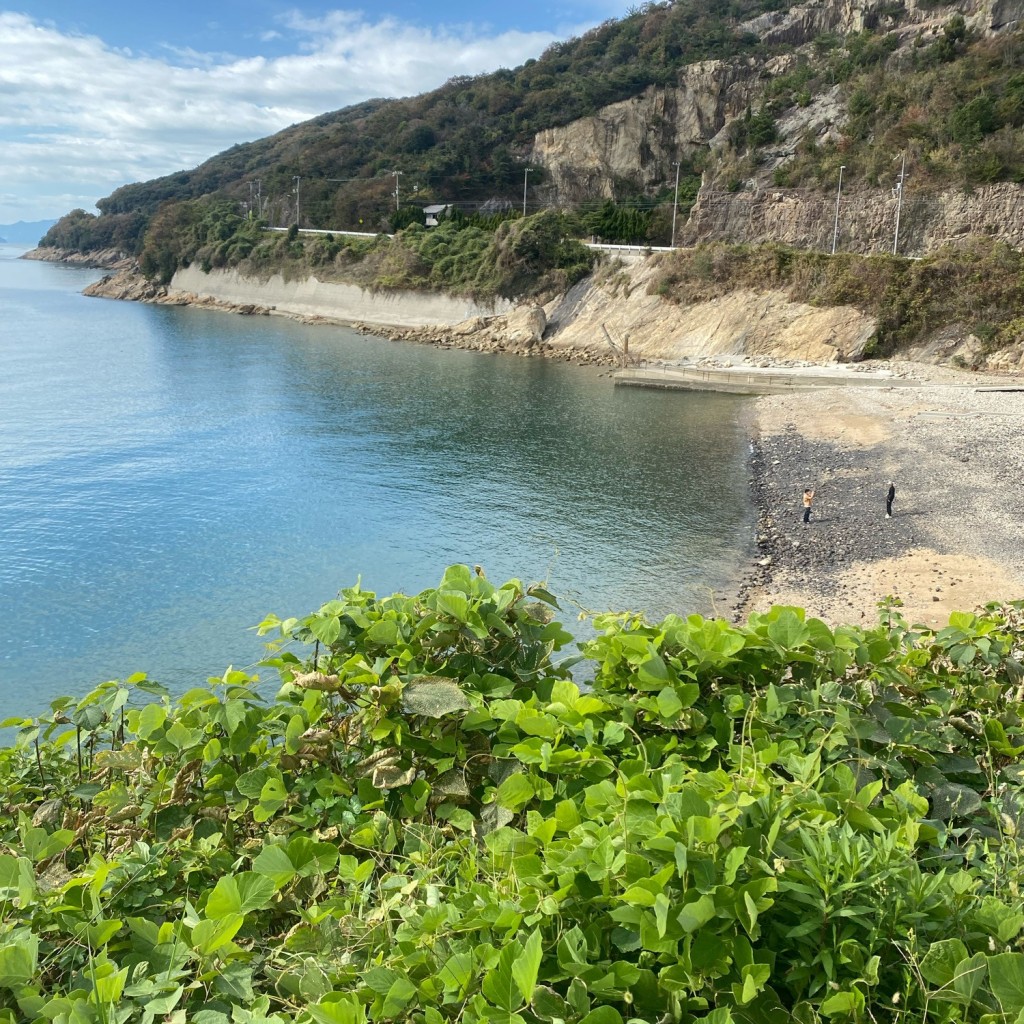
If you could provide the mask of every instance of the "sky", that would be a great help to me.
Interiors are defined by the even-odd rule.
[[[451,77],[516,67],[555,41],[571,38],[609,18],[625,16],[636,0],[513,0],[502,4],[456,0],[430,5],[401,0],[376,0],[359,8],[310,0],[296,5],[272,0],[178,0],[173,5],[139,0],[32,0],[7,6],[0,2],[0,223],[51,219],[79,207],[95,212],[93,204],[119,186],[193,167],[231,145],[264,137],[292,124],[369,98],[409,96],[433,89]]]

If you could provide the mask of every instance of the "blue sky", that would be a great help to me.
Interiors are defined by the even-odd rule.
[[[622,17],[634,4],[618,0],[563,0],[559,3],[534,2],[417,4],[404,0],[379,0],[361,7],[314,2],[296,4],[265,0],[179,0],[173,6],[143,2],[50,0],[5,6],[0,2],[0,223],[56,217],[75,207],[86,208],[121,184],[189,168],[233,144],[266,136],[292,123],[372,97],[414,95],[443,83],[449,77],[517,66],[554,42],[576,35],[610,17]]]

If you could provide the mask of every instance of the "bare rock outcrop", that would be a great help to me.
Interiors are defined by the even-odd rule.
[[[639,96],[605,106],[597,114],[536,134],[529,156],[530,162],[543,166],[549,178],[548,198],[555,203],[613,197],[615,180],[628,180],[641,189],[662,184],[671,179],[673,161],[691,156],[711,143],[731,121],[762,101],[765,82],[792,69],[799,59],[794,54],[764,58],[747,57],[696,62],[679,70],[677,83],[669,87],[651,87]],[[892,5],[883,0],[814,0],[786,11],[768,12],[737,27],[737,32],[757,35],[767,45],[804,46],[823,33],[845,34],[895,22]],[[901,18],[908,23],[907,32],[915,32],[920,25],[947,19],[951,9],[904,9]],[[1003,4],[1007,9],[998,19],[1008,19],[1024,0],[989,0],[989,4]]]
[[[157,302],[166,296],[167,290],[165,286],[158,285],[148,280],[134,268],[124,268],[114,274],[106,276],[85,288],[83,294],[94,297],[99,297],[130,301]]]
[[[679,230],[679,241],[686,246],[720,238],[735,243],[772,241],[827,252],[832,246],[837,198],[799,190],[769,189],[731,194],[702,190],[686,224]],[[901,255],[919,256],[973,233],[999,237],[1015,247],[1024,247],[1024,188],[1011,182],[983,186],[970,192],[957,189],[926,196],[907,193],[900,212],[898,251]],[[896,235],[897,198],[888,190],[865,193],[845,192],[840,205],[837,250],[863,254],[892,252]]]
[[[66,263],[98,268],[116,270],[130,269],[136,265],[132,257],[117,249],[94,250],[89,252],[80,252],[50,247],[38,247],[23,254],[20,258],[29,260]]]
[[[704,61],[682,68],[678,87],[667,89],[651,87],[639,96],[604,107],[596,116],[582,118],[565,126],[542,131],[535,137],[529,160],[543,166],[549,176],[553,201],[572,204],[588,199],[612,197],[615,179],[627,178],[643,188],[663,182],[672,175],[672,162],[680,155],[689,156],[706,146],[730,119],[742,113],[762,88],[759,78],[761,63],[750,59]],[[772,65],[779,73],[787,66],[790,58],[780,58]]]
[[[824,363],[859,359],[876,328],[875,319],[849,306],[821,308],[789,300],[783,292],[739,290],[718,299],[686,306],[669,303],[652,289],[661,257],[657,256],[611,275],[598,275],[579,285],[549,311],[549,344],[552,348],[585,349],[624,354],[631,360],[668,361],[753,357],[777,361],[791,360]]]
[[[529,348],[541,342],[547,325],[545,313],[541,307],[535,306],[528,306],[516,310],[506,315],[504,328],[509,343],[513,345],[523,345]]]

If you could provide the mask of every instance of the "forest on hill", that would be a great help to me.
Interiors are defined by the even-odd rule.
[[[758,36],[738,30],[743,21],[778,6],[777,0],[737,0],[710,7],[697,0],[670,3],[648,4],[622,20],[611,20],[579,38],[557,44],[520,67],[472,77],[454,77],[438,90],[410,99],[370,101],[320,116],[259,141],[233,147],[195,168],[142,183],[123,186],[97,203],[100,218],[76,210],[45,237],[43,244],[79,250],[112,247],[138,253],[150,217],[164,204],[218,195],[256,204],[249,182],[259,181],[259,214],[274,222],[294,222],[297,178],[301,179],[301,216],[303,227],[390,229],[396,189],[404,188],[407,200],[507,207],[516,198],[523,181],[523,152],[537,131],[569,123],[654,85],[670,85],[679,69],[694,61],[751,52],[759,46]],[[543,181],[543,170],[536,168],[534,185]],[[395,171],[405,178],[399,186]]]
[[[1024,34],[983,5],[968,18],[955,6],[865,0],[852,11],[835,4],[791,9],[763,0],[708,5],[701,0],[653,3],[549,49],[520,68],[454,80],[421,97],[368,102],[319,117],[257,142],[234,147],[192,170],[120,188],[99,203],[100,216],[72,210],[47,233],[41,244],[82,253],[111,249],[134,256],[149,279],[167,284],[180,266],[235,267],[248,275],[315,275],[374,289],[433,289],[475,297],[548,298],[586,276],[595,260],[576,239],[666,246],[693,209],[728,210],[730,198],[759,197],[783,188],[814,224],[831,219],[837,181],[843,172],[845,202],[883,213],[860,231],[892,231],[886,207],[902,158],[918,229],[923,211],[941,211],[922,253],[935,270],[894,269],[877,255],[860,256],[826,274],[829,286],[792,285],[792,293],[826,305],[847,302],[875,316],[885,295],[876,350],[890,353],[949,327],[976,336],[986,353],[1020,339],[1015,254],[1024,206],[1005,193],[1002,220],[982,226],[994,239],[960,238],[973,221],[943,224],[942,204],[984,186],[1024,182]],[[575,151],[566,143],[553,164],[536,159],[538,138],[563,138],[588,117],[582,136],[618,132],[624,108],[644,111],[633,151],[582,196],[565,189]],[[695,237],[708,245],[728,244],[740,226],[745,245],[778,245],[770,230],[740,204]],[[983,282],[981,304],[946,303],[917,287],[928,273],[950,281],[976,281],[979,261],[998,270]],[[710,121],[697,141],[679,135],[685,104]],[[374,237],[296,236],[298,226]],[[426,226],[426,206],[436,204],[443,229]],[[786,244],[815,251],[822,243],[810,237]],[[721,263],[720,255],[704,253],[694,264]],[[663,281],[664,296],[678,302],[678,289]],[[708,95],[691,96],[703,74]],[[885,280],[874,290],[846,283]],[[839,24],[858,28],[844,33],[820,28]],[[712,71],[728,68],[728,89]],[[749,257],[739,252],[729,265],[743,266]],[[808,262],[781,256],[785,268]],[[885,242],[859,251],[887,252]],[[777,247],[763,257],[777,262]]]
[[[530,210],[558,201],[543,166],[526,164],[537,133],[600,115],[607,104],[678,86],[685,68],[706,58],[743,62],[754,98],[711,144],[679,150],[679,191],[674,193],[671,163],[653,188],[626,168],[573,208],[584,231],[610,241],[668,243],[673,212],[684,217],[702,187],[735,191],[767,185],[831,191],[842,163],[851,189],[888,184],[893,154],[905,153],[914,190],[1024,180],[1024,46],[1015,26],[994,35],[971,28],[954,6],[909,10],[897,0],[869,0],[861,14],[864,30],[843,35],[821,31],[805,42],[779,41],[762,24],[785,13],[778,0],[738,0],[713,6],[697,0],[652,3],[549,50],[518,68],[451,80],[435,91],[403,100],[375,100],[323,115],[262,140],[233,147],[193,169],[121,188],[97,203],[101,216],[73,210],[46,234],[42,244],[79,251],[113,248],[139,255],[154,214],[170,204],[229,199],[250,219],[331,230],[390,231],[420,219],[424,205],[435,203],[487,217],[521,210],[528,183]],[[647,158],[638,150],[635,171]]]

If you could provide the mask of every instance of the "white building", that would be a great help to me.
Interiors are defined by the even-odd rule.
[[[437,226],[439,219],[452,210],[452,204],[435,204],[424,208],[425,220],[426,226]]]

